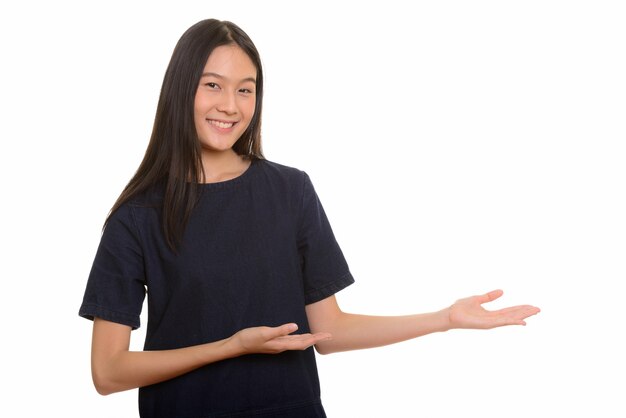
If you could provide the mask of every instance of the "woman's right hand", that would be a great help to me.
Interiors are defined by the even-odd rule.
[[[242,354],[251,354],[255,353],[272,354],[277,354],[289,350],[304,350],[322,341],[330,340],[332,337],[330,333],[322,332],[313,334],[309,333],[289,335],[298,329],[297,325],[293,323],[289,323],[276,327],[268,327],[264,326],[248,328],[242,330],[238,332],[231,337],[232,342]]]
[[[227,339],[174,349],[139,351],[129,351],[131,331],[131,327],[95,317],[92,341],[92,372],[94,383],[98,392],[103,395],[154,384],[174,378],[208,364],[251,353],[278,353],[288,350],[303,350],[321,341],[330,339],[330,333],[303,334],[289,335],[298,329],[295,324],[287,324],[277,327],[258,327],[243,329]]]

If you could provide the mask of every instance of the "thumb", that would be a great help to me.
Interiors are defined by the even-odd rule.
[[[293,323],[289,323],[276,327],[270,328],[270,332],[268,334],[269,339],[277,338],[278,337],[285,336],[291,333],[296,331],[298,328],[297,324]]]
[[[503,295],[503,291],[501,289],[497,289],[477,297],[480,304],[491,302],[499,298]]]

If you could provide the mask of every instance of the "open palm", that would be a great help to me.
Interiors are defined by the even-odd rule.
[[[449,317],[452,328],[481,329],[489,329],[502,326],[511,325],[526,325],[525,319],[540,312],[539,308],[529,305],[521,305],[490,311],[483,308],[482,304],[493,301],[502,296],[503,290],[495,290],[485,294],[461,299],[458,299],[449,309]]]

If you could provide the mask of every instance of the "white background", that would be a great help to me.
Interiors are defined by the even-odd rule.
[[[484,331],[451,331],[383,348],[318,357],[324,403],[329,417],[507,417],[626,416],[623,282],[626,275],[626,126],[626,13],[620,1],[472,1],[351,3],[318,1],[312,2],[109,2],[27,1],[0,6],[1,218],[1,416],[137,417],[136,390],[101,398],[92,387],[89,368],[91,324],[77,314],[106,213],[140,162],[149,137],[162,78],[175,43],[188,26],[209,17],[235,21],[253,38],[262,56],[266,77],[263,131],[267,158],[309,172],[358,283],[337,295],[345,311],[376,314],[402,314],[437,310],[462,297],[502,287],[506,294],[490,308],[528,302],[543,309],[527,326]],[[133,348],[142,347],[143,329],[133,333]]]

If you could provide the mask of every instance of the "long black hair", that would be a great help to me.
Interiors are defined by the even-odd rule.
[[[180,38],[174,50],[165,74],[157,108],[152,134],[144,157],[139,167],[113,206],[105,223],[120,206],[142,193],[158,185],[163,185],[162,224],[165,239],[171,249],[176,251],[189,218],[196,204],[199,192],[198,184],[205,181],[201,157],[201,149],[194,123],[194,100],[203,70],[210,55],[217,47],[235,44],[249,56],[256,68],[256,101],[254,114],[248,127],[232,148],[237,154],[249,159],[264,159],[261,144],[261,119],[263,88],[263,78],[260,56],[253,42],[243,30],[231,22],[208,19],[194,24]]]

